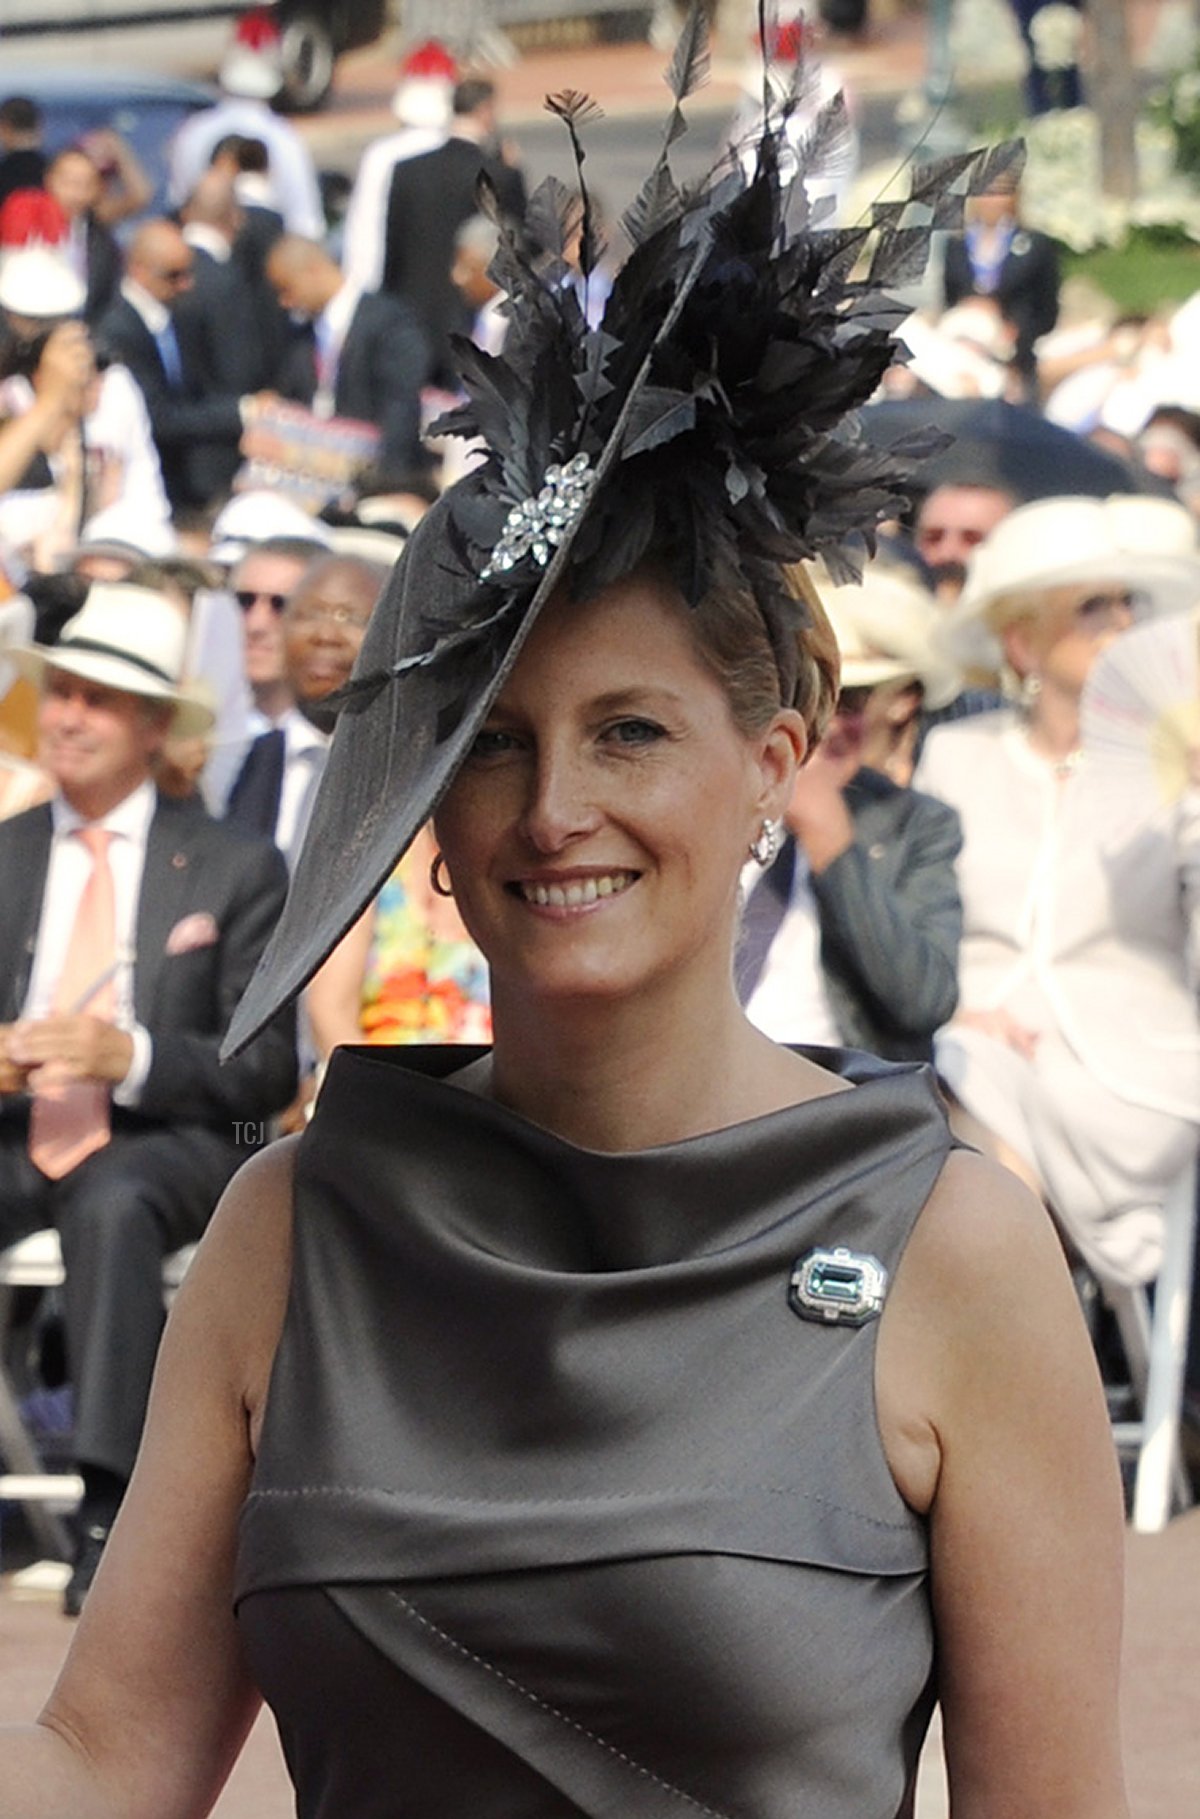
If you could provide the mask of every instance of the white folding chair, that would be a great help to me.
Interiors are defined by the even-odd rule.
[[[36,1232],[0,1253],[0,1458],[7,1470],[0,1474],[0,1500],[21,1503],[39,1548],[57,1558],[69,1558],[73,1548],[61,1513],[76,1504],[83,1490],[77,1474],[46,1471],[21,1413],[18,1391],[9,1373],[8,1344],[12,1329],[14,1298],[22,1288],[52,1289],[62,1284],[64,1273],[57,1231],[48,1229]],[[168,1307],[185,1273],[195,1246],[189,1246],[166,1257],[163,1274],[164,1299]]]
[[[1193,1500],[1179,1442],[1189,1330],[1197,1205],[1198,1164],[1192,1161],[1171,1190],[1164,1204],[1164,1253],[1151,1304],[1146,1288],[1101,1287],[1116,1320],[1141,1416],[1137,1421],[1114,1423],[1114,1437],[1121,1453],[1136,1456],[1132,1518],[1134,1530],[1148,1534],[1164,1529],[1174,1509],[1186,1509]]]

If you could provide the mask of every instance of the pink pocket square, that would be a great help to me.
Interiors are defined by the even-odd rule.
[[[216,944],[219,939],[219,930],[216,920],[210,912],[195,912],[179,920],[170,931],[165,948],[166,956],[177,956]]]

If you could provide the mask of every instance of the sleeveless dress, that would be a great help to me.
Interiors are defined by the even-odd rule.
[[[857,1326],[798,1317],[788,1295],[793,1266],[816,1245],[871,1253],[892,1273],[951,1144],[930,1072],[825,1050],[809,1054],[857,1086],[690,1140],[630,1154],[585,1151],[440,1078],[472,1059],[470,1051],[338,1049],[297,1157],[294,1272],[255,1474],[240,1526],[235,1605],[251,1669],[275,1713],[303,1819],[801,1819],[898,1819],[906,1805],[934,1694],[926,1525],[903,1503],[885,1463],[872,1389],[877,1320]]]

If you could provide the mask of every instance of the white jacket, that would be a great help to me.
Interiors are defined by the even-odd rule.
[[[1030,748],[1016,714],[1000,711],[937,729],[928,740],[914,783],[958,810],[965,839],[957,865],[965,919],[960,956],[960,1010],[1001,1007],[1026,983],[1039,988],[1063,1035],[1085,1065],[1116,1095],[1175,1116],[1200,1121],[1200,1031],[1195,984],[1200,941],[1200,792],[1192,791],[1174,808],[1116,799],[1089,778],[1085,762],[1063,783]]]

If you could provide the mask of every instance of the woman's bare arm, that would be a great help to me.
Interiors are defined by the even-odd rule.
[[[1102,1388],[1057,1237],[1044,1210],[1007,1171],[966,1152],[952,1155],[906,1253],[879,1338],[880,1421],[901,1489],[931,1518],[932,1582],[952,1819],[1023,1819],[1052,1812],[1056,1819],[1128,1819],[1119,1748],[1118,1685],[1123,1566],[1123,1515],[1118,1473]]]
[[[244,1741],[259,1704],[242,1660],[231,1609],[236,1529],[252,1471],[251,1424],[265,1388],[285,1305],[289,1270],[292,1145],[285,1140],[254,1158],[230,1185],[176,1301],[164,1340],[137,1468],[59,1680],[36,1724],[0,1730],[0,1812],[4,1819],[199,1819],[209,1813]]]

